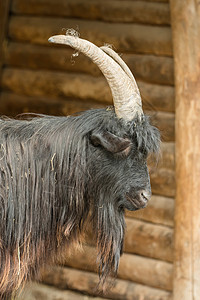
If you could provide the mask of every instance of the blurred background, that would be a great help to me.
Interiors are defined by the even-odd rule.
[[[112,99],[108,84],[97,67],[86,57],[67,47],[53,45],[48,43],[48,37],[57,34],[64,34],[70,28],[77,30],[82,38],[89,40],[99,46],[109,44],[124,60],[128,64],[136,79],[142,95],[144,109],[152,118],[154,124],[161,130],[162,138],[162,153],[158,164],[150,168],[153,196],[147,208],[138,212],[126,212],[127,229],[125,243],[125,252],[121,258],[118,277],[111,290],[107,291],[105,295],[98,294],[95,288],[99,278],[96,272],[96,254],[93,236],[89,236],[84,243],[82,251],[75,251],[71,257],[64,257],[64,261],[44,272],[41,284],[32,283],[26,287],[26,292],[19,297],[24,300],[43,299],[51,300],[56,299],[84,300],[94,299],[165,300],[170,300],[172,288],[173,254],[173,220],[175,187],[174,164],[174,84],[172,42],[170,22],[170,12],[168,0],[141,1],[121,0],[6,0],[1,2],[0,21],[0,114],[14,117],[19,114],[30,112],[63,116],[92,108],[105,107],[112,104]]]

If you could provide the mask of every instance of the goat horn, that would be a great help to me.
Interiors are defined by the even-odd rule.
[[[141,98],[139,90],[133,75],[130,70],[125,63],[117,53],[110,48],[105,46],[100,48],[96,46],[92,43],[86,40],[81,39],[78,37],[70,35],[57,35],[49,38],[49,42],[60,44],[66,44],[88,56],[100,69],[106,78],[111,89],[116,114],[118,118],[122,118],[126,121],[131,121],[137,116],[141,119],[142,115],[143,115]]]

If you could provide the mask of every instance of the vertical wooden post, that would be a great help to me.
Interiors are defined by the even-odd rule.
[[[200,300],[200,2],[197,0],[171,0],[171,15],[173,35],[173,43],[175,67],[176,103],[176,198],[175,221],[175,246],[174,269],[174,300]]]

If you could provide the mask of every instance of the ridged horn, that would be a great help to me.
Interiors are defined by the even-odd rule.
[[[57,35],[49,38],[49,42],[54,43],[61,44],[65,44],[81,52],[87,56],[97,65],[104,75],[107,80],[110,87],[112,93],[115,112],[118,118],[121,118],[128,122],[133,120],[137,116],[141,119],[142,115],[143,115],[141,98],[139,90],[133,75],[130,70],[125,63],[117,53],[110,48],[105,46],[100,48],[88,41],[75,36],[69,35]]]

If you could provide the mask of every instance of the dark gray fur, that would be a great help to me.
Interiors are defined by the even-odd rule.
[[[122,252],[125,225],[124,218],[124,208],[135,210],[141,208],[140,200],[138,195],[144,190],[150,191],[150,184],[146,160],[149,153],[159,151],[160,137],[158,130],[150,125],[148,117],[144,116],[141,121],[136,118],[131,122],[126,123],[121,120],[117,119],[112,109],[89,110],[77,116],[62,117],[46,116],[40,116],[31,120],[0,120],[0,291],[1,299],[6,299],[26,280],[36,276],[40,267],[58,254],[59,247],[66,243],[70,246],[73,241],[77,242],[89,215],[96,233],[97,239],[99,270],[101,280],[103,284],[108,275],[115,275],[118,269],[119,259]]]

